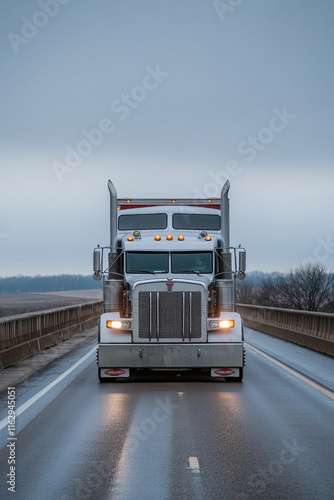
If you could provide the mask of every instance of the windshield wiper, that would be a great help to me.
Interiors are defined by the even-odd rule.
[[[174,270],[173,273],[178,274],[193,273],[199,275],[201,274],[197,271],[193,270],[179,270],[175,272]]]
[[[130,270],[129,274],[151,274],[155,275],[155,272],[146,270],[135,270],[137,271],[133,271],[131,272]]]

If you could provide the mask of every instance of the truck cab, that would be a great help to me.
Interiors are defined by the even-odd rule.
[[[239,314],[234,312],[234,291],[236,278],[245,278],[245,250],[240,247],[231,247],[229,243],[229,182],[223,186],[221,200],[161,199],[118,199],[114,185],[109,181],[108,186],[110,193],[110,247],[97,247],[94,251],[94,279],[103,279],[104,312],[99,322],[97,361],[99,381],[103,381],[132,376],[143,370],[198,370],[209,373],[213,377],[229,378],[242,382],[245,357],[242,321]]]

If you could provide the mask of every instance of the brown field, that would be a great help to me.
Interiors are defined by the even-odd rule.
[[[56,292],[36,293],[18,293],[0,294],[0,317],[10,316],[23,313],[31,312],[35,312],[43,310],[85,303],[102,299],[102,290],[77,290],[73,291]]]

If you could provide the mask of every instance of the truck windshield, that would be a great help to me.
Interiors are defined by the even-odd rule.
[[[198,274],[207,273],[212,273],[212,252],[176,252],[172,254],[171,262],[172,264],[172,273],[200,273]]]
[[[128,273],[134,273],[141,274],[150,273],[154,274],[159,273],[168,273],[168,252],[127,252],[126,259],[126,269]]]

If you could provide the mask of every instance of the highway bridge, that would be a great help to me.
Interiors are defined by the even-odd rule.
[[[82,306],[80,312],[72,306],[65,310],[15,318],[16,326],[2,323],[2,366],[7,366],[5,351],[12,361],[18,356],[31,356],[1,370],[0,444],[0,498],[23,500],[71,500],[75,499],[124,500],[188,500],[199,499],[236,500],[269,499],[324,500],[333,498],[334,484],[334,410],[334,360],[332,356],[287,341],[297,339],[299,344],[314,342],[320,351],[331,350],[333,340],[332,315],[321,316],[304,314],[298,318],[285,311],[260,309],[246,310],[248,306],[238,306],[245,319],[245,338],[247,357],[243,383],[190,377],[187,373],[145,374],[135,379],[99,384],[95,359],[97,327],[93,326],[100,312],[98,303]],[[16,419],[8,421],[8,414],[14,407]],[[19,344],[10,346],[13,335],[19,338]],[[57,346],[42,349],[67,338]]]

